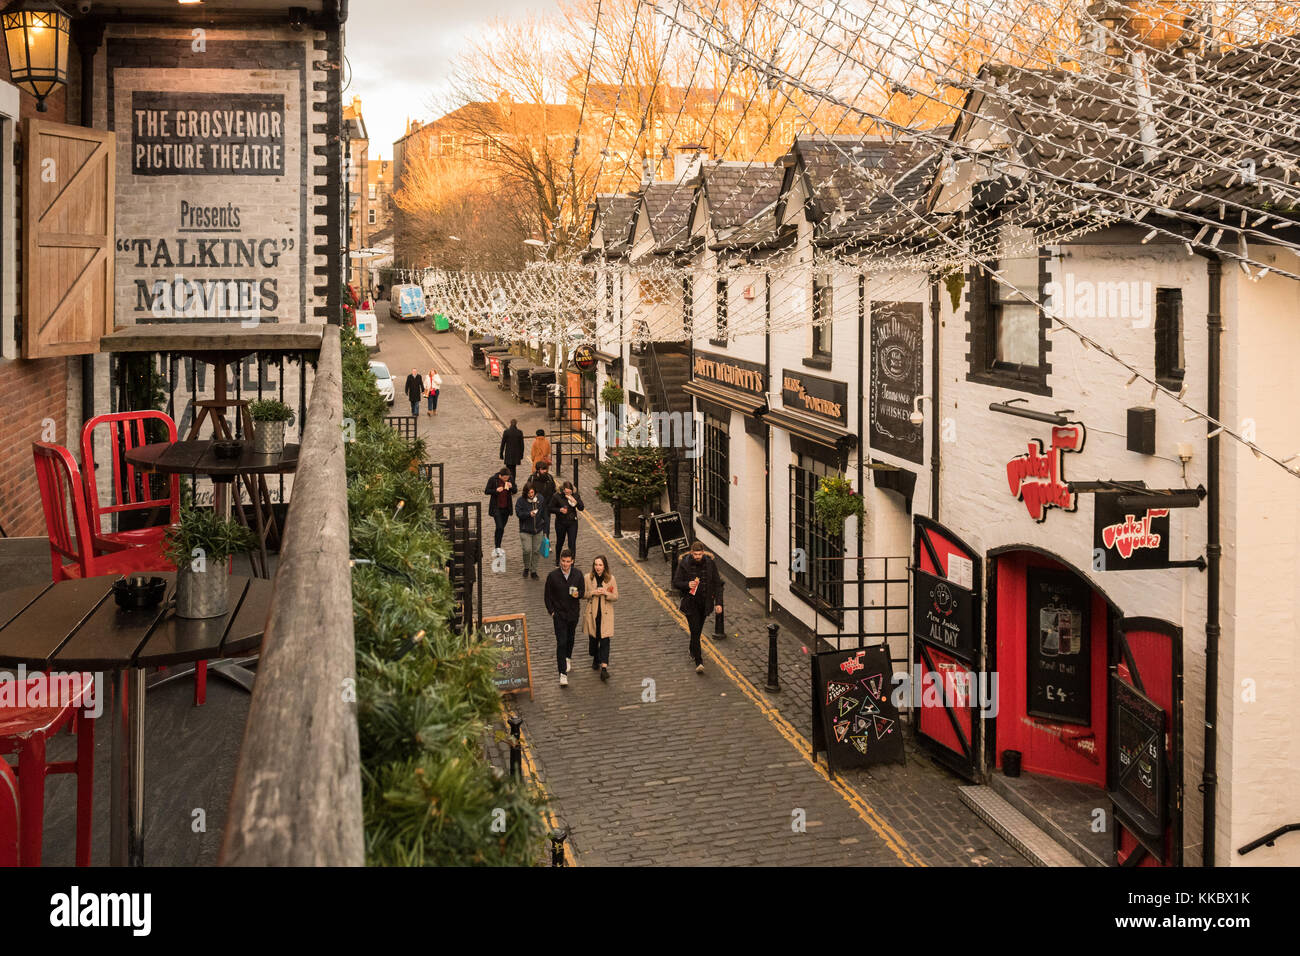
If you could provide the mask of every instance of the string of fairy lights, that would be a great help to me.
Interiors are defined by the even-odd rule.
[[[878,299],[929,276],[981,270],[1014,298],[1043,310],[1053,328],[1099,354],[1186,415],[1300,477],[1300,456],[1275,455],[1194,405],[1121,354],[1122,349],[1061,316],[1061,310],[1011,281],[1001,260],[1030,256],[1110,226],[1142,229],[1143,239],[1234,263],[1251,283],[1270,275],[1300,282],[1300,267],[1280,263],[1275,251],[1300,255],[1300,49],[1300,5],[1258,0],[1169,6],[1193,9],[1184,19],[1124,21],[1117,10],[1074,0],[921,0],[903,7],[894,0],[747,0],[738,21],[733,6],[666,0],[645,6],[663,31],[649,104],[677,44],[692,46],[693,64],[683,86],[665,85],[680,101],[664,144],[673,143],[690,97],[713,98],[705,128],[716,128],[719,156],[733,156],[759,94],[771,94],[749,155],[725,164],[743,171],[728,188],[710,166],[656,194],[660,211],[673,210],[672,229],[654,231],[657,253],[611,260],[600,254],[552,256],[554,235],[546,238],[545,259],[517,272],[404,271],[401,278],[422,284],[434,310],[462,317],[476,332],[570,344],[600,328],[602,341],[621,335],[635,342],[683,338],[682,285],[735,277],[771,284],[773,309],[736,308],[726,321],[727,338],[807,329],[809,273],[848,270],[868,274]],[[799,167],[828,217],[812,246],[776,242],[758,251],[729,250],[707,259],[685,243],[682,203],[692,199],[700,175],[714,186],[709,203],[728,207],[756,179],[747,170],[771,165],[770,143],[779,118],[798,122],[795,149],[820,158]],[[591,182],[609,181],[605,164],[622,160],[614,196],[631,175],[640,194],[649,185],[634,167],[638,147],[655,145],[647,107],[626,154],[611,150],[616,122],[611,122]],[[610,220],[610,195],[595,207],[594,230],[607,236],[630,223]],[[800,177],[787,172],[780,194],[761,216],[802,195]],[[726,72],[720,88],[705,88],[697,82],[706,54]],[[633,52],[631,37],[617,78],[616,112],[621,104]],[[723,114],[724,93],[747,77],[748,95]],[[604,293],[609,286],[624,290],[616,326]],[[981,214],[987,201],[1002,196],[997,215]],[[601,38],[593,26],[591,64]]]

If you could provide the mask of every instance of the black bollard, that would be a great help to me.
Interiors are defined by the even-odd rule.
[[[780,628],[779,624],[773,623],[767,625],[769,637],[767,682],[765,689],[769,692],[780,692],[778,673],[778,661],[777,636]]]
[[[522,750],[521,727],[523,720],[518,714],[511,713],[508,718],[511,735],[510,776],[518,778],[522,778]]]
[[[623,534],[621,516],[621,506],[619,501],[613,502],[614,520],[613,536],[616,538],[622,538]]]
[[[639,517],[639,533],[638,556],[640,561],[645,561],[648,557],[648,515],[643,512]]]
[[[579,459],[577,454],[572,455],[573,477],[573,483],[575,490],[579,488]]]
[[[564,852],[564,844],[568,835],[565,829],[557,828],[552,830],[550,834],[551,850],[551,863],[552,867],[563,867],[566,865]]]
[[[670,577],[675,574],[679,563],[680,553],[680,543],[674,543],[671,548],[670,554],[671,554],[670,560],[671,570]]]
[[[724,617],[724,613],[716,613],[715,618],[714,636],[716,640],[727,637],[725,633]]]

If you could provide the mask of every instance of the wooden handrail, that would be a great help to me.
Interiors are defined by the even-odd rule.
[[[348,512],[344,461],[341,353],[338,328],[326,326],[314,383],[264,640],[227,818],[221,861],[223,865],[258,866],[281,865],[364,866],[364,847],[358,727],[355,700],[355,656],[349,558]]]

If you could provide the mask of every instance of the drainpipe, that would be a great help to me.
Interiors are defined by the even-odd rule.
[[[1208,439],[1207,444],[1207,580],[1205,714],[1204,766],[1200,790],[1203,795],[1203,867],[1215,866],[1215,819],[1217,788],[1217,725],[1220,624],[1220,569],[1222,548],[1220,538],[1220,455],[1221,439]],[[1208,344],[1208,415],[1217,421],[1221,411],[1221,340],[1223,328],[1221,308],[1222,261],[1216,253],[1200,253],[1207,258],[1208,295],[1207,318]],[[1215,427],[1207,422],[1207,430]]]
[[[863,424],[864,358],[864,334],[866,303],[866,276],[860,273],[858,277],[858,299],[857,359],[859,380],[857,408],[858,429],[857,482],[858,493],[865,501],[864,474],[864,447],[868,431]],[[864,514],[856,520],[857,529],[856,540],[858,608],[857,613],[857,627],[860,636],[864,632],[862,617],[865,604],[864,583],[865,565],[862,560],[864,539],[863,531]],[[863,639],[859,636],[859,647]]]
[[[766,520],[764,557],[765,563],[765,614],[770,615],[772,611],[771,583],[772,579],[771,567],[774,563],[771,558],[772,499],[771,459],[771,449],[772,429],[764,415],[765,493],[765,516]],[[771,377],[771,275],[770,270],[764,269],[765,289],[765,351],[764,364],[769,396],[772,390]]]
[[[938,411],[940,407],[940,303],[939,280],[936,274],[932,279],[931,289],[932,351],[932,380],[930,406],[931,440],[931,462],[930,517],[934,522],[939,522],[940,426]]]
[[[74,35],[80,57],[80,125],[85,128],[93,128],[94,61],[95,54],[101,45],[104,31],[103,21],[96,19],[83,19],[75,22]],[[81,425],[83,430],[95,413],[95,397],[94,393],[95,371],[94,354],[80,355],[81,395]]]

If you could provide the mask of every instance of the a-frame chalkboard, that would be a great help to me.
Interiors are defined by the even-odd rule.
[[[825,751],[829,769],[836,770],[905,760],[899,711],[890,699],[893,688],[893,668],[886,647],[878,647],[816,653],[812,659],[813,753]]]
[[[526,616],[522,613],[485,618],[482,625],[483,640],[499,648],[503,654],[493,681],[502,693],[516,693],[527,690],[531,701],[533,695],[531,680],[531,663],[527,637]]]

